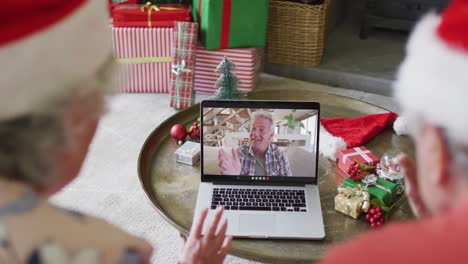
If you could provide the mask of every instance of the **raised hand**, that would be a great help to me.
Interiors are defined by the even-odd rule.
[[[409,202],[413,212],[417,217],[421,217],[425,216],[430,215],[430,212],[426,206],[421,198],[419,191],[417,174],[417,170],[413,160],[406,155],[402,155],[399,159],[400,168],[401,168],[404,175],[405,187],[405,192],[408,198]]]
[[[204,209],[198,219],[193,225],[188,238],[183,240],[179,253],[178,264],[200,264],[205,263],[222,264],[231,246],[232,241],[232,237],[226,236],[227,224],[226,218],[222,223],[217,233],[223,210],[222,206],[216,209],[213,221],[208,228],[208,231],[205,236],[202,236],[202,231],[205,219],[208,213],[208,209]]]
[[[221,175],[240,175],[241,169],[241,165],[237,152],[233,147],[231,151],[232,153],[232,157],[231,157],[222,149],[219,150],[218,155],[218,163]]]

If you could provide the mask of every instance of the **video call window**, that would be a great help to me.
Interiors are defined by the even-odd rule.
[[[239,176],[280,176],[315,177],[316,170],[317,130],[318,115],[316,110],[286,109],[229,108],[203,108],[203,162],[204,174],[210,175]]]

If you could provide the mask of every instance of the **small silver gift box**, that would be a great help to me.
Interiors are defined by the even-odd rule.
[[[176,162],[194,166],[200,159],[200,143],[198,143],[190,141],[187,141],[175,151],[175,158]]]

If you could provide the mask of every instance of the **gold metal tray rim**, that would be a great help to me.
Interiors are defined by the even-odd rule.
[[[148,172],[143,172],[142,163],[143,156],[146,151],[148,151],[149,143],[156,133],[165,127],[171,124],[171,120],[177,119],[177,117],[182,116],[186,113],[191,111],[195,108],[199,108],[199,103],[198,103],[191,107],[178,112],[165,120],[154,129],[145,140],[138,156],[138,175],[141,186],[145,192],[146,196],[154,209],[155,209],[162,218],[184,236],[188,235],[188,231],[173,220],[168,215],[162,208],[159,202],[154,197],[152,190],[148,190],[147,186],[145,186],[143,176]],[[265,257],[259,257],[239,249],[238,251],[234,246],[229,253],[232,255],[258,261],[263,261],[279,263],[309,263],[320,258],[322,256],[316,256],[316,259],[312,259],[295,260],[287,259],[280,260],[276,259],[265,259]],[[303,91],[311,94],[316,93],[341,98],[344,100],[350,100],[356,103],[367,105],[379,110],[379,112],[391,112],[388,109],[362,100],[336,94],[317,91]],[[279,90],[269,91],[261,90],[249,93],[248,98],[268,92],[292,92],[285,90]],[[154,149],[165,140],[169,136],[167,135],[158,140],[156,145],[154,145]],[[149,155],[154,155],[154,152]],[[310,101],[308,100],[301,100],[304,101]],[[300,100],[294,100],[297,101],[302,101]]]

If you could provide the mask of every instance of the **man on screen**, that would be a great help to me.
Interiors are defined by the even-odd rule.
[[[221,149],[218,153],[218,163],[221,175],[235,175],[258,176],[292,176],[292,173],[289,161],[285,152],[279,149],[276,145],[271,143],[273,138],[275,125],[271,114],[267,112],[259,111],[253,113],[251,120],[249,138],[250,144],[240,146],[237,150],[232,149],[232,157]]]

